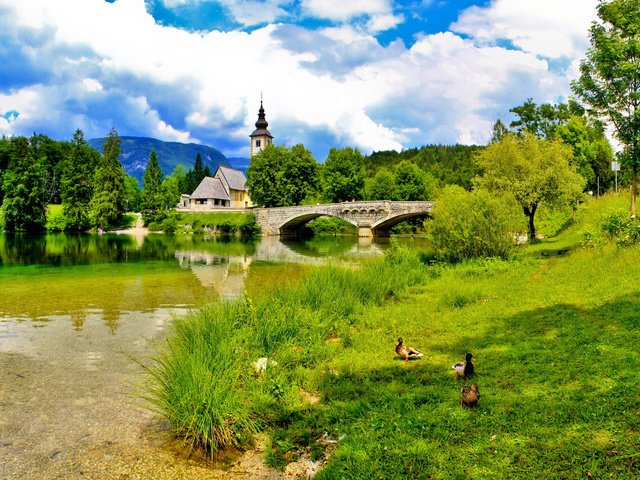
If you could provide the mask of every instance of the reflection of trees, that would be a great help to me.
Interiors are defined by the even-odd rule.
[[[285,239],[280,241],[293,251],[302,255],[316,257],[336,256],[347,253],[352,250],[356,241],[353,237],[314,237],[300,241],[293,241]]]
[[[41,263],[41,259],[46,256],[46,241],[43,235],[20,233],[7,233],[0,236],[0,265],[6,266],[23,265],[32,265]]]

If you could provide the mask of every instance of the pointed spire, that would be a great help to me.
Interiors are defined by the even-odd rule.
[[[257,137],[264,136],[268,137],[273,138],[273,137],[267,128],[268,124],[265,117],[265,112],[262,100],[261,101],[258,115],[258,119],[255,125],[256,129],[249,137]]]
[[[268,122],[266,121],[265,114],[265,109],[264,111],[262,100],[261,101],[259,112],[258,119],[255,125],[257,129],[266,129],[268,126]]]

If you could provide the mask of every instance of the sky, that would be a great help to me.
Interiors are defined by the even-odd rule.
[[[253,131],[262,98],[274,143],[290,146],[302,143],[323,163],[330,148],[354,147],[366,154],[382,150],[399,150],[431,144],[486,144],[497,118],[508,124],[513,119],[508,110],[531,98],[537,103],[565,101],[571,94],[570,82],[577,77],[579,63],[589,47],[588,30],[595,17],[596,0],[0,0],[0,135],[30,135],[37,131],[58,140],[70,140],[78,127],[87,138],[104,137],[114,126],[121,136],[146,136],[168,141],[211,145],[230,157],[249,157],[249,134]]]

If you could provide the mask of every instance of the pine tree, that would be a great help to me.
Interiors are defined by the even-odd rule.
[[[75,133],[66,159],[63,165],[61,184],[61,193],[63,209],[66,222],[66,229],[74,231],[84,231],[90,227],[89,209],[94,188],[94,180],[96,165],[99,161],[99,153],[92,149],[85,140],[83,133],[79,128]]]
[[[30,148],[29,139],[22,137],[12,138],[12,149],[9,162],[9,167],[3,176],[2,184],[4,195],[2,206],[5,219],[5,229],[9,231],[36,231],[43,230],[45,226],[48,194],[45,187],[46,171],[44,166],[45,158],[35,158]]]
[[[126,191],[125,182],[125,172],[119,158],[121,154],[121,141],[114,127],[104,142],[102,156],[95,175],[94,192],[91,202],[91,217],[93,225],[103,230],[116,225],[121,221],[125,206]]]
[[[142,213],[145,218],[153,218],[161,211],[165,209],[165,197],[162,184],[164,177],[155,149],[150,154],[147,165],[142,178],[143,183],[142,198]]]

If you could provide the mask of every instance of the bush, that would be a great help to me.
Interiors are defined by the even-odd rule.
[[[46,229],[52,232],[63,232],[66,228],[66,219],[61,209],[54,212],[50,211],[50,212],[47,218]]]
[[[611,239],[621,246],[627,246],[636,244],[640,239],[640,221],[634,216],[630,216],[629,211],[619,210],[615,210],[604,216],[601,227],[602,230],[609,239]]]
[[[309,222],[306,227],[312,231],[314,235],[327,235],[350,234],[355,233],[355,227],[349,223],[339,218],[333,217],[319,217]]]
[[[515,201],[508,197],[497,197],[483,190],[468,192],[459,187],[446,187],[442,196],[438,199],[437,206],[432,213],[434,218],[427,226],[434,253],[437,258],[450,262],[455,262],[467,259],[488,257],[511,258],[515,249],[515,238],[523,229],[521,214]]]
[[[244,236],[256,236],[260,235],[261,231],[261,227],[255,222],[255,216],[252,214],[246,217],[244,222],[240,224],[239,229],[240,234]]]

